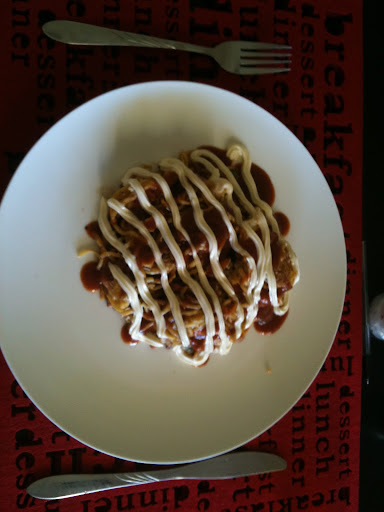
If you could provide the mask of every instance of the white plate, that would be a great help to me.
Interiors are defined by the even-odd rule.
[[[88,445],[115,456],[143,462],[176,463],[209,457],[237,447],[266,430],[287,412],[306,390],[318,372],[332,344],[341,313],[345,290],[346,267],[343,231],[335,203],[323,175],[307,151],[288,129],[263,109],[232,93],[205,85],[180,82],[153,82],[126,87],[101,96],[83,105],[61,120],[40,139],[21,164],[5,195],[0,212],[0,283],[1,345],[8,364],[24,390],[45,415],[66,432]],[[287,214],[291,222],[289,239],[300,261],[301,279],[291,294],[291,309],[287,320],[279,332],[266,338],[253,331],[225,357],[214,356],[204,368],[194,369],[183,364],[168,350],[152,350],[146,345],[131,348],[120,340],[120,316],[82,288],[79,274],[83,261],[76,256],[80,241],[84,244],[84,226],[96,217],[100,193],[117,185],[123,172],[130,164],[178,154],[180,150],[208,144],[224,147],[232,137],[247,145],[253,160],[270,174],[276,190],[276,207]]]

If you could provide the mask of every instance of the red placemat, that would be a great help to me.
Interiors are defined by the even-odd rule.
[[[15,381],[2,357],[0,361],[0,512],[12,512],[20,509],[62,512],[154,511],[291,512],[302,510],[358,511],[361,356],[361,264],[362,100],[362,0],[188,0],[104,0],[97,2],[90,0],[2,0],[0,7],[1,30],[0,59],[4,72],[0,83],[2,137],[0,143],[0,187],[3,192],[18,164],[34,142],[60,117],[85,101],[103,92],[127,84],[159,79],[192,80],[219,86],[240,94],[267,109],[291,129],[306,146],[322,169],[334,194],[344,226],[348,257],[347,289],[343,315],[333,347],[318,377],[294,408],[272,428],[249,444],[248,448],[278,453],[287,460],[288,469],[284,472],[222,482],[185,482],[153,484],[144,488],[129,488],[70,499],[45,502],[31,498],[25,488],[38,477],[65,472],[97,471],[120,471],[134,468],[135,464],[107,456],[81,444],[60,431],[34,407]],[[70,47],[49,40],[41,33],[41,24],[54,18],[81,21],[208,45],[231,39],[261,40],[293,45],[294,58],[292,70],[288,75],[244,77],[227,74],[208,58],[195,55],[139,49]]]

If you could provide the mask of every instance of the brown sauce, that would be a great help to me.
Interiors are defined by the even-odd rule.
[[[97,262],[93,261],[87,263],[82,267],[80,275],[82,283],[85,289],[90,292],[95,292],[99,290],[101,286],[102,280],[102,276],[101,272],[97,268]]]
[[[254,163],[251,164],[251,173],[254,179],[260,198],[271,206],[274,202],[275,198],[275,191],[271,179],[265,171]],[[232,162],[226,155],[226,150],[221,149],[213,146],[202,146],[202,148],[209,150],[222,160],[224,164],[231,168]],[[241,170],[237,168],[236,178],[247,197],[249,198],[249,193],[241,176]]]
[[[160,204],[161,200],[163,197],[163,192],[161,187],[156,180],[150,180],[150,182],[145,185],[144,189],[149,201],[152,205],[156,205]]]
[[[203,338],[199,339],[195,338],[191,338],[190,341],[191,346],[193,349],[195,353],[199,353],[205,350],[205,335]]]
[[[179,181],[178,174],[172,171],[166,171],[163,175],[164,178],[167,182],[170,187],[171,187]]]
[[[254,326],[257,331],[263,334],[270,334],[274,333],[279,330],[282,325],[288,316],[288,312],[281,316],[275,314],[272,305],[269,305],[259,310],[257,317],[254,323]]]
[[[236,310],[237,308],[237,304],[235,301],[231,300],[228,301],[222,305],[222,311],[224,316],[229,316],[233,314]]]
[[[270,302],[269,293],[267,289],[263,288],[260,295],[258,314],[254,322],[254,326],[257,331],[264,334],[271,334],[277,331],[281,327],[285,320],[289,312],[281,316],[275,314],[273,307]],[[278,297],[281,295],[282,291],[278,289]]]
[[[132,202],[129,207],[129,210],[140,220],[145,220],[148,215],[147,211],[143,208],[142,207],[137,197],[132,201]]]
[[[270,178],[266,172],[256,164],[252,163],[251,169],[251,173],[254,179],[260,198],[271,206],[273,205],[275,198],[275,192],[274,187]]]
[[[224,220],[220,212],[215,208],[210,208],[204,211],[204,217],[207,223],[215,235],[217,240],[218,248],[220,250],[223,248],[227,240],[229,240],[229,233]]]
[[[199,229],[195,221],[192,205],[183,211],[181,217],[181,222],[184,228],[187,232],[197,252],[209,252],[209,244],[207,239],[203,233]]]
[[[156,223],[154,217],[148,217],[144,222],[145,227],[147,228],[149,232],[154,232],[156,229]]]
[[[141,270],[144,266],[151,267],[155,260],[155,258],[154,254],[151,249],[148,245],[142,245],[138,251],[136,253],[136,258],[137,264]]]
[[[240,303],[242,303],[244,300],[245,302],[245,296],[242,289],[240,285],[236,283],[233,287],[235,293]]]
[[[124,324],[121,329],[121,337],[125,344],[126,343],[132,345],[132,346],[137,345],[138,342],[137,341],[132,339],[131,335],[129,333],[129,326],[128,324]]]
[[[271,249],[272,261],[272,265],[275,272],[283,255],[283,247],[278,238],[277,234],[273,232],[271,234],[270,241]]]
[[[97,239],[97,237],[101,237],[102,235],[99,225],[97,221],[93,221],[86,225],[85,229],[88,236],[93,239]]]
[[[248,237],[241,240],[240,239],[240,244],[254,259],[257,263],[258,258],[257,249],[254,242]]]
[[[140,235],[136,235],[134,241],[132,245],[132,251],[136,258],[137,265],[141,269],[146,266],[151,267],[155,260],[154,254],[149,246],[147,241],[144,237]]]
[[[280,232],[283,237],[285,237],[288,233],[290,229],[290,222],[288,218],[284,213],[280,212],[273,213],[279,227]]]
[[[144,333],[155,332],[154,324],[154,320],[148,320],[145,318],[143,318],[141,322],[140,329],[140,333]]]

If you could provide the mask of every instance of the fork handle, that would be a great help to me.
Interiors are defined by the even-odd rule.
[[[210,48],[188,43],[168,40],[155,37],[102,27],[93,25],[65,20],[55,20],[45,23],[42,28],[44,33],[52,39],[61,42],[69,44],[87,45],[144,47],[153,48],[179,50],[205,54],[210,55]]]

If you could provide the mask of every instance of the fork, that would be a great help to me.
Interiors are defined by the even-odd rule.
[[[212,57],[225,70],[234,74],[251,75],[287,72],[291,68],[284,66],[290,63],[291,54],[287,52],[292,47],[268,43],[241,41],[224,42],[214,47],[206,47],[188,43],[180,42],[143,35],[82,23],[63,20],[55,20],[44,24],[42,28],[45,34],[54,40],[68,44],[126,46],[179,50],[203,54]]]

